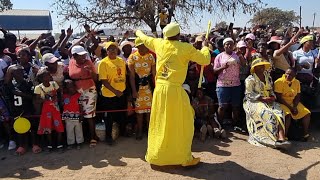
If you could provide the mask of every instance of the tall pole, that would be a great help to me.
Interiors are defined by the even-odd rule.
[[[302,25],[302,6],[300,6],[300,14],[299,12],[300,19],[300,23],[299,21],[300,29],[302,27],[301,23]]]
[[[316,13],[312,14],[314,15],[313,20],[313,28],[315,28],[315,21]]]

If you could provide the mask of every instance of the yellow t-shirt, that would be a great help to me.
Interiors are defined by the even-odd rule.
[[[119,57],[113,60],[111,60],[107,57],[103,59],[100,61],[98,68],[99,79],[102,80],[107,80],[113,88],[114,88],[119,91],[123,92],[126,88],[126,65],[124,60]],[[115,97],[116,95],[108,89],[103,85],[102,84],[101,92],[102,90],[102,95],[105,97]]]
[[[168,21],[168,14],[164,13],[160,13],[159,16],[160,21],[160,25],[167,25]]]
[[[277,94],[278,93],[282,94],[282,98],[288,103],[290,104],[294,102],[293,101],[296,95],[301,92],[300,86],[300,82],[296,79],[292,80],[291,85],[292,86],[289,86],[289,82],[287,82],[284,77],[282,77],[275,81],[274,86],[274,90]]]
[[[142,56],[140,55],[138,51],[136,51],[136,52],[130,55],[128,59],[128,63],[129,65],[133,65],[136,73],[138,74],[140,78],[145,77],[149,75],[150,75],[152,68],[153,65],[155,65],[155,60],[152,54],[148,53],[146,55]]]

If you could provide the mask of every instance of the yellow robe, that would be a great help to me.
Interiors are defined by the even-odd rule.
[[[144,43],[148,48],[156,53],[157,57],[156,68],[157,72],[156,77],[156,85],[153,96],[151,114],[148,137],[148,147],[146,155],[146,161],[152,164],[159,165],[180,165],[192,160],[191,148],[194,131],[194,112],[189,100],[188,95],[182,87],[182,85],[185,80],[189,61],[191,60],[201,65],[206,65],[210,63],[210,54],[209,50],[206,46],[200,51],[196,50],[191,44],[184,43],[177,41],[172,41],[145,36],[141,31],[137,31],[136,35],[141,38]]]

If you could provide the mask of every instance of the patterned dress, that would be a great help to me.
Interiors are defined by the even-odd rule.
[[[279,124],[284,128],[284,114],[281,108],[279,103],[274,102],[270,104],[265,103],[258,100],[259,97],[266,97],[275,96],[273,91],[272,82],[269,73],[265,72],[266,84],[261,81],[255,74],[249,76],[245,81],[246,88],[245,93],[245,97],[243,105],[246,115],[247,126],[249,134],[248,143],[258,146],[262,146],[275,147],[275,142],[277,141]]]
[[[148,53],[146,55],[142,56],[140,55],[138,51],[136,51],[136,52],[130,55],[128,59],[128,64],[134,66],[135,72],[139,77],[140,79],[148,77],[152,72],[152,68],[155,64],[155,60],[152,54]],[[139,109],[135,111],[137,112],[135,113],[150,113],[150,110],[152,102],[152,93],[151,88],[149,84],[145,85],[146,86],[141,85],[139,86],[139,90],[137,89],[138,93],[137,98],[135,102],[135,107]]]
[[[60,112],[57,99],[57,91],[59,88],[58,84],[54,81],[51,81],[49,87],[45,87],[42,83],[39,85],[35,87],[34,93],[41,96],[44,100],[41,113],[39,125],[37,134],[41,135],[46,134],[51,134],[52,130],[54,130],[59,133],[64,132],[64,126],[63,126]]]

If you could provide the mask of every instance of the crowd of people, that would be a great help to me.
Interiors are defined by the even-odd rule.
[[[303,96],[312,96],[317,89],[319,72],[319,34],[310,30],[296,27],[277,31],[270,27],[256,26],[250,29],[212,29],[207,39],[204,35],[181,34],[175,25],[161,23],[164,38],[149,38],[139,31],[134,41],[129,41],[127,32],[121,39],[110,36],[104,41],[87,25],[84,26],[85,36],[70,42],[73,32],[70,26],[56,41],[51,34],[42,34],[36,39],[24,39],[18,42],[15,35],[1,28],[4,37],[0,41],[0,85],[1,89],[0,108],[0,147],[7,145],[8,150],[15,150],[17,154],[24,155],[31,144],[33,154],[44,150],[49,152],[53,150],[64,151],[66,144],[68,149],[79,148],[86,140],[92,148],[96,146],[100,139],[96,132],[96,124],[103,121],[105,125],[105,142],[111,146],[115,139],[111,132],[118,130],[121,136],[129,137],[133,135],[140,141],[148,131],[151,108],[158,113],[153,118],[168,118],[168,114],[178,120],[169,126],[170,131],[188,131],[192,136],[195,131],[203,142],[207,137],[216,138],[227,138],[227,131],[230,126],[239,131],[249,134],[248,142],[255,145],[287,149],[291,144],[288,138],[288,133],[292,123],[302,122],[303,130],[302,140],[307,141],[309,137],[310,107],[302,104]],[[149,134],[155,141],[149,147],[146,158],[153,162],[152,148],[161,147],[156,138],[162,138],[163,128],[149,125],[156,129],[149,130]],[[30,121],[31,127],[27,132],[19,133],[15,131],[14,124],[18,117],[25,117]],[[206,65],[206,49],[210,53],[211,61],[204,67],[202,84],[198,87],[201,71],[201,65]],[[176,45],[179,51],[173,48],[162,48],[161,44],[165,44],[174,39],[182,43]],[[186,127],[183,116],[194,115],[194,127]],[[157,61],[161,59],[169,59],[173,57],[181,58],[177,62]],[[171,86],[182,86],[185,92],[174,88],[166,89],[169,81]],[[187,108],[173,111],[175,106],[184,106]],[[192,141],[193,136],[179,137],[179,139],[187,138]],[[187,109],[188,102],[194,109]],[[153,94],[157,83],[157,95]]]

